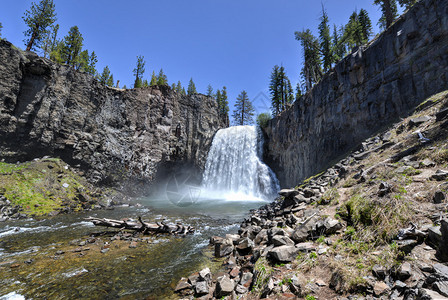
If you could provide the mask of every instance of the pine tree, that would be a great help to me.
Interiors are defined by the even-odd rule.
[[[62,52],[62,58],[64,62],[68,65],[75,67],[79,62],[78,61],[81,50],[83,46],[83,38],[77,26],[74,26],[70,28],[67,36],[64,39],[63,47]]]
[[[135,77],[134,88],[138,88],[142,86],[142,81],[143,75],[145,71],[145,64],[144,57],[140,55],[141,56],[137,56],[137,62],[136,66],[133,71],[133,73]]]
[[[321,79],[322,75],[321,63],[321,59],[319,51],[320,45],[318,39],[313,35],[309,29],[299,32],[295,32],[295,36],[297,40],[301,43],[303,49],[304,65],[302,69],[301,74],[304,80],[306,91],[309,91],[315,83],[316,83]]]
[[[171,88],[174,92],[176,89],[176,84],[174,83],[172,83]]]
[[[303,95],[301,90],[300,83],[297,83],[296,88],[296,94],[295,96],[297,102],[302,96]]]
[[[220,115],[222,119],[226,120],[226,124],[228,125],[228,121],[229,117],[228,115],[229,111],[229,106],[227,92],[226,86],[223,86],[221,93],[221,99],[219,109],[219,115]]]
[[[187,94],[185,89],[183,86],[182,91],[182,95],[186,96]]]
[[[29,51],[36,48],[40,47],[40,45],[47,32],[47,28],[53,24],[56,20],[55,6],[52,0],[42,0],[37,4],[33,2],[29,11],[27,10],[22,18],[27,26],[28,28],[24,33],[25,37],[26,51]]]
[[[168,80],[166,75],[164,74],[163,69],[160,69],[157,79],[157,85],[161,86],[162,85],[168,85]]]
[[[368,15],[368,13],[365,9],[361,9],[358,15],[359,23],[362,37],[362,41],[361,39],[362,44],[366,44],[369,40],[373,32],[372,25],[371,21]]]
[[[1,37],[1,32],[3,27],[1,21],[0,23],[0,39]]]
[[[382,12],[382,16],[378,22],[381,28],[386,29],[391,25],[398,14],[398,10],[396,0],[375,0],[373,4],[380,5]]]
[[[340,29],[337,28],[336,24],[334,24],[333,35],[333,53],[334,63],[336,63],[344,57],[346,51],[345,49],[345,45],[342,39],[343,29],[343,27]]]
[[[149,87],[150,86],[147,79],[144,79],[142,85],[142,87]]]
[[[157,75],[156,77],[154,70],[151,76],[150,84],[148,85],[153,86],[157,85]]]
[[[94,51],[93,50],[88,59],[88,63],[86,67],[85,66],[85,71],[90,74],[94,76],[97,76],[96,64],[98,61],[97,57]]]
[[[85,71],[88,67],[89,59],[90,57],[88,53],[88,50],[83,50],[79,55],[76,61],[76,63],[74,63],[74,68],[78,70],[83,70]]]
[[[64,45],[63,41],[57,41],[53,51],[50,52],[50,59],[55,62],[61,64],[62,64],[65,62],[63,57]]]
[[[280,84],[280,80],[279,75],[280,69],[278,65],[275,65],[272,70],[271,75],[269,89],[271,97],[271,105],[272,113],[274,116],[280,113],[281,109],[281,101]]]
[[[412,7],[415,3],[419,1],[420,0],[398,0],[399,5],[405,8],[406,9],[408,9]]]
[[[176,86],[176,92],[180,95],[182,95],[182,86],[180,81],[179,80]]]
[[[190,95],[197,94],[197,91],[194,83],[192,77],[189,82],[189,84],[187,90],[187,94]]]
[[[243,90],[239,95],[236,100],[234,107],[234,110],[232,115],[235,125],[250,125],[254,123],[253,116],[254,118],[254,109],[252,104],[248,97],[247,92]]]
[[[322,54],[323,62],[323,66],[324,72],[328,71],[331,67],[333,62],[333,50],[330,32],[329,21],[327,14],[322,4],[322,15],[320,19],[321,21],[318,28],[319,30],[320,49]]]
[[[111,74],[110,73],[109,67],[107,66],[105,66],[102,73],[101,74],[99,78],[100,83],[104,84],[104,85],[108,84],[109,80]]]
[[[111,74],[108,79],[107,78],[106,85],[108,85],[109,87],[113,87],[114,83],[113,74]]]
[[[209,84],[207,87],[207,96],[212,97],[213,97],[213,89],[211,85]]]

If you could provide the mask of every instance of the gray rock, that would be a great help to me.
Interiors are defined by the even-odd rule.
[[[249,238],[245,238],[239,241],[238,245],[235,247],[240,255],[246,255],[252,252],[252,250],[255,246],[254,242]]]
[[[448,267],[443,264],[439,263],[435,264],[434,265],[434,272],[438,280],[444,281],[448,281]]]
[[[87,171],[86,175],[93,181],[107,180],[108,184],[128,179],[151,181],[158,175],[159,166],[166,168],[165,162],[192,162],[191,175],[204,167],[212,139],[217,130],[227,126],[227,120],[219,117],[216,100],[199,94],[183,96],[178,95],[168,87],[156,86],[148,88],[124,90],[105,86],[85,72],[77,71],[70,66],[60,65],[39,57],[31,52],[22,52],[3,39],[0,43],[0,68],[2,72],[2,84],[0,88],[1,133],[0,138],[3,142],[1,152],[7,153],[11,160],[19,155],[34,156],[37,148],[42,153],[53,156],[57,153],[69,160],[81,163]],[[28,127],[24,131],[24,123]]]
[[[408,279],[411,275],[412,274],[412,270],[411,266],[409,262],[404,262],[400,267],[398,270],[397,274],[400,280],[404,280]]]
[[[244,294],[248,292],[248,288],[245,287],[245,286],[238,284],[235,289],[235,292],[239,294]]]
[[[434,161],[433,161],[428,158],[424,159],[421,163],[420,161],[420,166],[425,167],[423,168],[427,168],[434,167],[436,165]]]
[[[268,234],[266,229],[262,229],[256,236],[254,240],[255,244],[259,245],[261,244],[265,244],[268,240]]]
[[[295,260],[297,256],[298,251],[295,246],[278,246],[280,247],[275,247],[271,250],[269,251],[268,256],[270,258],[276,262],[291,262]]]
[[[290,245],[294,246],[294,241],[292,241],[289,237],[285,236],[283,236],[277,235],[272,238],[272,240],[271,240],[275,247],[276,246]]]
[[[228,239],[224,239],[220,241],[215,243],[215,256],[218,257],[224,257],[231,254],[233,252],[234,248],[233,241]]]
[[[196,295],[200,296],[201,295],[205,295],[209,293],[209,287],[207,282],[205,281],[199,281],[201,282],[197,282],[195,286],[195,291]]]
[[[418,245],[418,241],[414,240],[398,240],[400,241],[396,241],[396,243],[398,247],[399,250],[404,252],[406,253],[410,253],[414,247]]]
[[[309,235],[308,229],[309,230],[308,226],[307,226],[302,225],[295,229],[291,236],[292,240],[293,240],[297,243],[299,243],[307,240]]]
[[[323,226],[324,224],[325,230],[325,234],[330,235],[335,233],[342,228],[342,224],[338,221],[329,217],[327,217],[324,221]]]
[[[233,279],[231,279],[226,275],[225,275],[218,279],[216,286],[216,294],[218,298],[229,295],[232,293],[235,287],[235,284]]]
[[[279,195],[284,197],[287,198],[291,198],[299,194],[299,191],[298,191],[294,189],[282,189],[279,193]]]
[[[179,282],[178,283],[175,288],[175,292],[179,292],[186,289],[191,289],[192,287],[193,286],[189,283],[187,278],[181,278]]]
[[[372,268],[372,274],[376,277],[380,279],[384,279],[386,275],[386,271],[385,267],[378,265],[374,265]]]
[[[212,278],[212,274],[209,268],[208,267],[203,269],[199,272],[199,276],[200,280],[208,282],[210,282]]]
[[[390,185],[386,182],[381,182],[379,188],[378,192],[378,196],[382,197],[389,193],[390,193],[391,189]]]
[[[431,176],[431,179],[439,181],[445,180],[448,176],[448,171],[442,170],[437,170],[436,173]]]
[[[433,227],[429,227],[427,231],[428,232],[427,243],[434,246],[434,247],[438,247],[442,240],[442,234],[440,228],[440,226],[431,226]]]
[[[440,230],[442,235],[441,240],[439,246],[439,253],[441,260],[447,262],[448,260],[448,219],[442,219],[441,221],[441,225]]]
[[[442,295],[446,297],[448,297],[448,281],[440,281],[433,284],[434,289]]]
[[[421,300],[448,300],[448,298],[443,296],[435,291],[421,288],[419,291],[418,299]]]
[[[409,126],[412,127],[417,126],[426,122],[432,119],[431,118],[430,116],[419,116],[421,117],[412,118],[409,122]]]
[[[245,287],[247,288],[251,285],[253,277],[253,274],[250,272],[243,272],[241,276],[240,282],[239,283]]]
[[[301,252],[308,252],[315,251],[316,249],[316,247],[313,242],[302,242],[304,243],[300,243],[296,244],[296,249]]]

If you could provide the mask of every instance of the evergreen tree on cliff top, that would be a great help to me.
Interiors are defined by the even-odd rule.
[[[190,95],[197,94],[197,91],[194,83],[192,77],[189,82],[189,84],[187,90],[187,94]]]
[[[83,46],[83,38],[77,26],[74,26],[70,28],[67,36],[64,39],[64,43],[62,49],[62,58],[64,62],[68,65],[75,67],[79,63],[81,51]]]
[[[286,108],[287,104],[294,102],[294,93],[289,79],[286,74],[284,67],[276,65],[273,69],[271,75],[271,79],[269,87],[270,92],[271,96],[271,105],[272,113],[274,116],[278,114]]]
[[[140,55],[141,56],[137,56],[137,62],[136,66],[133,71],[133,73],[135,77],[134,88],[138,88],[142,87],[143,79],[143,75],[145,71],[145,64],[144,57]]]
[[[168,80],[166,75],[164,74],[163,69],[160,69],[159,73],[157,77],[157,85],[161,86],[162,85],[168,85]]]
[[[386,29],[391,25],[398,14],[397,4],[396,0],[375,0],[373,4],[379,5],[382,11],[382,16],[379,21],[378,24],[379,22],[381,28]]]
[[[47,28],[53,24],[56,20],[55,6],[52,0],[41,0],[37,5],[34,1],[32,4],[30,10],[27,10],[22,18],[27,26],[28,28],[24,33],[25,37],[24,41],[26,45],[26,52],[39,47],[42,41],[47,33]]]
[[[255,112],[252,104],[248,97],[247,92],[243,90],[239,95],[236,100],[233,113],[232,115],[234,122],[235,125],[250,125],[254,123],[254,114]]]
[[[3,27],[1,21],[0,23],[0,39],[1,37],[1,32]]]
[[[329,22],[328,16],[322,4],[322,14],[320,19],[321,21],[318,28],[319,30],[320,49],[323,57],[323,64],[324,72],[328,71],[331,67],[334,60],[333,57],[333,50],[330,31]]]
[[[317,38],[312,34],[311,30],[307,29],[300,32],[295,32],[295,38],[302,44],[303,52],[304,64],[301,73],[302,78],[303,76],[306,91],[309,91],[315,83],[316,83],[321,79],[322,75],[320,49],[320,44]]]

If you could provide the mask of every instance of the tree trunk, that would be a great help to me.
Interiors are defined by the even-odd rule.
[[[26,51],[30,51],[33,45],[37,34],[38,26],[37,26],[35,30],[34,30],[30,40],[27,46]]]

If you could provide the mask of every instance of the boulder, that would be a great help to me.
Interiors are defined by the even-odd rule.
[[[229,239],[223,239],[219,241],[216,241],[215,246],[215,256],[219,258],[220,257],[224,257],[231,254],[233,252],[234,248],[233,241]]]
[[[193,286],[189,283],[187,278],[181,278],[179,282],[178,283],[175,288],[175,292],[179,292],[187,289],[191,289],[192,287]]]
[[[412,274],[412,270],[411,266],[409,262],[404,262],[399,268],[397,274],[398,278],[401,280],[405,280],[409,278]]]
[[[440,191],[436,191],[433,198],[433,203],[438,204],[442,203],[446,199],[445,195],[442,191],[438,190]]]
[[[235,292],[239,294],[244,294],[248,292],[248,288],[242,285],[238,284],[235,289]]]
[[[440,281],[433,284],[434,289],[442,295],[446,297],[448,297],[448,281]]]
[[[255,244],[260,245],[265,244],[268,240],[268,236],[267,229],[262,229],[256,236],[254,240]]]
[[[435,291],[421,288],[419,291],[418,299],[421,300],[448,300],[448,298],[443,296]]]
[[[424,159],[424,160],[420,162],[420,166],[425,167],[423,168],[427,168],[434,167],[436,165],[434,161],[433,161],[428,158]]]
[[[293,240],[297,243],[303,242],[307,240],[309,235],[309,227],[304,225],[299,225],[294,231],[291,236],[292,240]]]
[[[431,179],[439,181],[445,180],[448,176],[448,171],[442,170],[437,170],[436,173],[431,176]]]
[[[441,233],[441,241],[439,245],[439,255],[442,261],[448,262],[448,219],[442,219],[441,221],[441,225],[440,229]]]
[[[376,282],[374,286],[374,295],[378,297],[383,295],[390,291],[390,289],[388,285],[382,281],[380,282]]]
[[[294,241],[292,241],[289,237],[285,236],[277,235],[272,238],[271,241],[274,245],[275,246],[279,246],[290,245],[294,246]]]
[[[291,262],[295,260],[297,256],[298,251],[295,246],[285,246],[287,245],[283,246],[276,247],[269,251],[268,256],[268,257],[276,262]]]
[[[252,282],[253,276],[254,275],[250,272],[243,272],[241,276],[241,278],[239,284],[245,286],[243,287],[249,288]]]
[[[239,241],[238,246],[237,244],[236,248],[239,254],[243,256],[246,255],[250,254],[255,246],[254,242],[249,238],[247,237]]]
[[[207,282],[205,281],[199,281],[201,282],[197,282],[195,286],[195,291],[196,295],[201,296],[201,295],[205,295],[209,293],[209,287]]]
[[[279,195],[284,197],[287,198],[292,198],[300,193],[298,192],[300,191],[298,191],[294,189],[282,189],[281,191],[280,189]]]
[[[338,221],[329,217],[327,217],[324,221],[323,225],[325,229],[325,234],[329,235],[335,233],[342,228],[342,224]]]
[[[212,278],[212,274],[209,268],[208,267],[203,269],[199,272],[199,279],[202,281],[210,282]]]
[[[316,249],[316,247],[313,242],[302,242],[304,243],[299,243],[295,246],[297,250],[297,251],[304,252],[308,252],[315,251]]]
[[[233,279],[231,279],[226,275],[224,275],[217,280],[216,289],[216,294],[217,298],[220,298],[231,294],[233,291],[235,287],[235,284]]]

